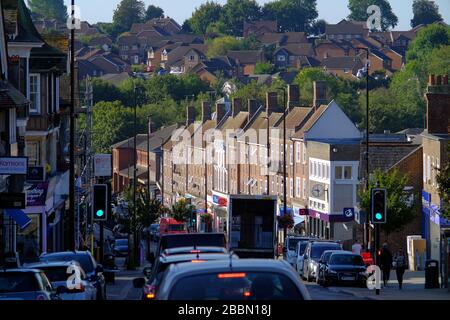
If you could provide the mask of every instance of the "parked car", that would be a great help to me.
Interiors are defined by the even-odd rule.
[[[329,258],[328,263],[324,266],[322,285],[325,286],[329,286],[335,284],[347,284],[356,285],[362,287],[366,287],[367,276],[366,267],[362,258],[359,254],[346,251],[341,251],[337,252],[333,252]]]
[[[172,255],[187,254],[208,253],[228,253],[227,249],[222,247],[204,246],[196,247],[198,246],[189,246],[185,247],[180,247],[168,249],[165,249],[162,254],[162,255],[167,256]]]
[[[150,225],[150,232],[149,230],[150,236],[151,241],[159,241],[159,231],[160,227],[159,224],[155,224],[157,223]]]
[[[324,251],[319,261],[318,266],[318,270],[316,278],[316,282],[321,285],[323,283],[324,277],[324,272],[328,265],[331,255],[336,252],[342,252],[342,250],[328,250]]]
[[[115,239],[115,241],[113,247],[113,253],[115,257],[124,257],[128,256],[129,249],[128,244],[128,239],[124,238],[120,238],[122,239]]]
[[[182,263],[170,266],[163,276],[163,280],[157,293],[157,299],[162,300],[279,300],[311,300],[310,296],[306,288],[290,265],[286,261],[269,259],[228,259],[230,260],[210,261],[198,264],[192,263]]]
[[[54,288],[58,289],[62,300],[96,300],[97,291],[93,284],[89,282],[88,277],[79,263],[75,261],[55,261],[53,262],[43,262],[28,264],[26,266],[27,268],[38,269],[44,272]],[[73,288],[67,288],[67,282],[73,272],[70,268],[74,265],[80,272],[80,282],[78,286]]]
[[[292,235],[290,235],[286,237],[283,249],[283,256],[284,260],[285,260],[293,266],[295,266],[296,261],[297,257],[297,244],[301,241],[308,241],[309,239],[308,237],[304,237]]]
[[[300,241],[297,243],[296,254],[296,259],[294,268],[296,269],[299,275],[301,275],[303,271],[303,267],[304,255],[305,250],[309,241],[310,240],[306,240],[304,241]]]
[[[60,300],[60,292],[53,287],[43,271],[36,269],[21,268],[23,269],[8,269],[0,270],[0,300]]]
[[[302,276],[305,279],[309,282],[316,279],[318,268],[318,263],[324,251],[329,250],[343,250],[342,246],[340,243],[328,241],[310,241],[305,249],[303,265]]]
[[[44,254],[41,255],[39,259],[41,262],[50,261],[71,261],[73,260],[78,262],[86,273],[88,277],[88,281],[93,284],[97,291],[97,300],[106,300],[106,286],[105,279],[103,273],[103,266],[97,263],[89,251],[68,251],[66,252],[59,252]]]
[[[238,255],[232,255],[221,253],[189,253],[189,254],[167,255],[161,255],[152,268],[144,268],[144,275],[148,278],[147,282],[145,278],[138,278],[133,280],[134,287],[143,289],[142,294],[142,300],[151,300],[155,299],[157,290],[162,280],[163,274],[170,265],[180,263],[188,262],[197,263],[214,260],[221,260],[238,259]]]

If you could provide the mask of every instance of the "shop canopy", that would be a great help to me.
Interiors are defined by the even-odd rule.
[[[9,215],[19,226],[21,230],[25,229],[31,222],[31,220],[26,213],[25,214],[22,210],[16,209],[5,209],[5,213]]]

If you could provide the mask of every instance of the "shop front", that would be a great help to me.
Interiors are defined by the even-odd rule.
[[[213,219],[213,225],[216,232],[222,232],[227,233],[228,210],[228,206],[230,198],[228,194],[221,193],[219,192],[213,191],[211,199],[211,204]]]
[[[308,231],[310,235],[323,239],[332,239],[344,241],[351,241],[353,237],[353,229],[355,222],[355,218],[354,209],[345,211],[341,214],[329,214],[320,212],[313,209],[307,209]]]
[[[441,224],[440,209],[438,205],[432,202],[431,194],[423,190],[422,193],[422,236],[427,242],[427,258],[434,260],[440,260],[440,252]]]
[[[302,235],[306,235],[306,225],[305,225],[307,210],[305,207],[296,205],[294,203],[293,207],[294,229],[297,233]]]

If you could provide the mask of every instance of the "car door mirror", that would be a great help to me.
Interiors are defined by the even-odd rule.
[[[143,269],[143,273],[146,277],[150,277],[152,273],[152,268],[150,267],[146,267]]]
[[[134,288],[139,288],[137,289],[143,288],[146,282],[146,279],[144,278],[136,278],[133,280],[133,284]]]
[[[98,264],[96,268],[96,273],[99,274],[97,273],[102,273],[104,270],[103,266],[100,264]]]

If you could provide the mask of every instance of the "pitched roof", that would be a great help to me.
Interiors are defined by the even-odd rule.
[[[367,28],[365,22],[353,21],[349,21],[344,19],[339,22],[340,23],[334,24],[326,24],[325,31],[326,35],[335,34],[350,34],[355,35],[359,34],[361,35],[367,32]]]
[[[352,69],[360,65],[362,65],[362,61],[357,57],[343,56],[345,57],[329,57],[324,59],[322,63],[327,69]]]
[[[139,38],[135,35],[127,34],[125,34],[118,37],[117,43],[120,45],[131,45],[138,44],[139,42]]]
[[[238,63],[239,60],[239,64],[255,64],[263,61],[263,51],[261,50],[242,50],[238,51],[232,50],[227,51],[227,56],[233,59]]]
[[[28,106],[30,103],[22,93],[16,89],[8,82],[4,81],[0,81],[0,108],[14,108],[19,107]]]
[[[307,36],[305,32],[285,32],[284,34],[286,37],[285,43],[287,44],[292,43],[307,43],[308,41]]]
[[[264,33],[257,36],[257,40],[264,44],[279,44],[284,43],[286,39],[286,35],[282,33],[268,32],[270,33]]]
[[[170,65],[174,64],[183,59],[183,58],[188,52],[192,50],[194,51],[201,56],[205,56],[206,48],[206,46],[202,45],[196,45],[192,44],[190,45],[181,45],[177,47],[170,51],[168,57],[167,64]]]
[[[301,126],[297,128],[295,133],[292,137],[292,138],[297,139],[303,139],[305,133],[309,131],[322,115],[328,107],[327,105],[321,105],[315,112],[311,114],[309,118],[304,125]]]
[[[173,131],[177,129],[179,125],[175,124],[170,126],[162,128],[154,133],[150,134],[150,140],[148,141],[148,135],[146,134],[144,135],[147,139],[137,145],[137,149],[140,150],[147,151],[148,149],[148,143],[150,144],[150,151],[153,151],[159,148],[160,148],[163,143],[171,138]]]
[[[32,21],[29,10],[26,6],[23,0],[14,1],[4,1],[2,5],[4,12],[4,16],[5,32],[7,33],[11,31],[10,28],[17,28],[18,32],[17,36],[12,40],[7,40],[10,42],[22,42],[43,43],[44,41],[39,33],[36,29]]]
[[[247,32],[251,30],[258,30],[264,28],[268,30],[273,32],[277,32],[278,30],[278,24],[276,20],[275,21],[267,20],[262,20],[260,21],[245,21],[244,24],[243,28],[244,32]]]
[[[276,55],[280,50],[285,50],[292,55],[297,56],[310,56],[314,55],[314,51],[313,46],[311,43],[303,43],[299,44],[289,44],[281,47],[274,51]]]

